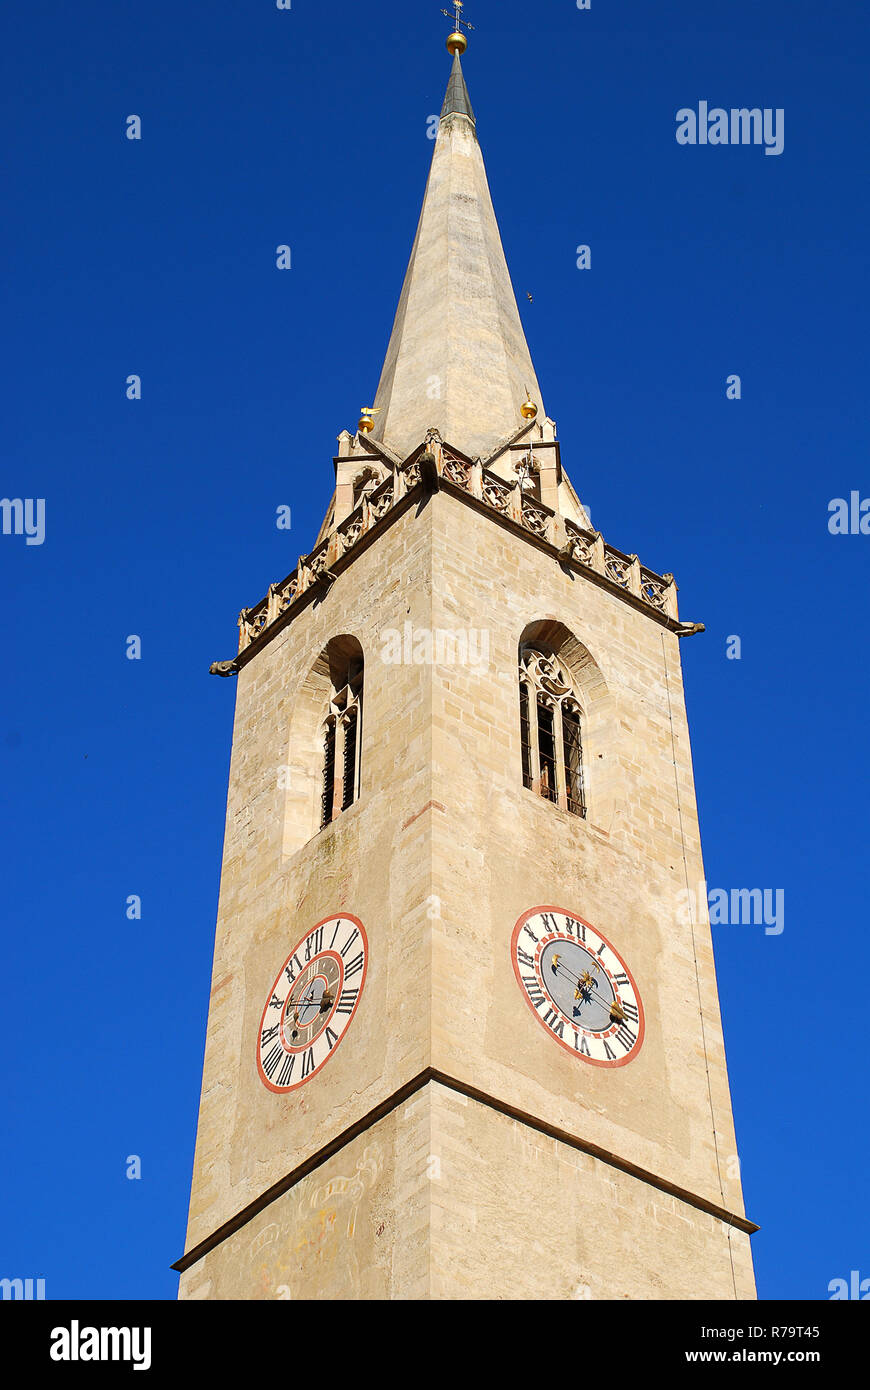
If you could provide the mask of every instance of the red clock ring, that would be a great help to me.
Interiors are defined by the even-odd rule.
[[[317,923],[301,937],[282,965],[274,980],[261,1016],[256,1045],[256,1065],[261,1082],[273,1093],[281,1095],[288,1094],[306,1084],[325,1067],[335,1054],[349,1029],[361,1000],[368,969],[369,946],[366,931],[359,918],[346,912],[333,912]],[[336,1042],[316,1070],[300,1081],[288,1086],[275,1086],[264,1073],[261,1058],[261,1042],[263,1030],[270,1004],[287,966],[307,940],[321,927],[337,921],[351,923],[358,929],[362,943],[363,959],[362,972],[355,1001],[342,1031]],[[279,1031],[277,1038],[286,1056],[297,1055],[306,1049],[288,1049],[284,1044],[279,1020]],[[317,960],[321,955],[334,954],[330,945],[318,952],[306,963],[306,967]],[[342,996],[339,989],[330,1018],[334,1013]],[[342,958],[341,963],[341,984],[343,988],[345,976],[344,963]],[[280,1014],[283,1019],[286,1004],[286,997]]]
[[[645,1017],[641,996],[633,974],[619,952],[595,925],[575,912],[553,905],[543,905],[527,910],[518,920],[513,930],[511,941],[511,960],[515,976],[524,1000],[540,1025],[557,1044],[572,1055],[594,1066],[613,1068],[624,1066],[638,1055],[644,1040],[645,1032]],[[631,1049],[624,1057],[611,1060],[594,1058],[579,1052],[577,1048],[565,1042],[546,1025],[531,1000],[522,979],[516,956],[516,945],[520,933],[529,919],[543,913],[557,914],[583,924],[613,953],[630,982],[638,1008],[638,1031],[636,1040]],[[550,996],[542,979],[542,986],[553,1007],[561,1014],[561,1009]],[[570,933],[565,933],[565,939],[576,940]],[[536,977],[539,953],[536,947]],[[579,940],[576,944],[583,945]]]

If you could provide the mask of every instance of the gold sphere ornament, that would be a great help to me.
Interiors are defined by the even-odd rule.
[[[521,411],[522,417],[526,420],[534,420],[538,412],[538,406],[532,401],[530,395],[521,407]]]
[[[457,30],[450,34],[447,40],[447,48],[452,57],[458,54],[461,56],[467,49],[467,39],[461,31]]]

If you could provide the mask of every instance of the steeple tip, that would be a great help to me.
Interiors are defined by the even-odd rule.
[[[463,72],[458,50],[454,56],[453,65],[441,114],[442,120],[449,115],[458,114],[466,116],[476,126],[475,118]]]
[[[382,444],[401,460],[410,456],[431,425],[438,429],[443,440],[469,458],[487,458],[531,429],[534,422],[547,417],[523,330],[497,224],[459,51],[453,60],[420,218],[373,407],[366,412],[366,444]],[[456,1],[455,33],[468,26]]]

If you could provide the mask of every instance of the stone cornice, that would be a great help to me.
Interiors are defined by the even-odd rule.
[[[682,1202],[750,1235],[761,1228],[741,1214],[733,1212],[591,1142],[553,1125],[477,1088],[430,1066],[403,1086],[273,1185],[170,1266],[182,1274],[337,1153],[428,1085],[434,1083],[474,1101],[549,1138],[590,1156]]]

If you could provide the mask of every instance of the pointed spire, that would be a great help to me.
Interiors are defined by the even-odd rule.
[[[430,426],[466,455],[486,457],[523,427],[522,408],[529,395],[538,407],[537,419],[545,419],[541,395],[520,319],[500,237],[457,45],[437,136],[420,219],[375,400],[375,426],[368,438],[381,441],[402,459],[423,441]]]
[[[460,55],[457,50],[454,57],[453,66],[441,114],[441,120],[452,113],[466,116],[474,123],[475,119],[461,64]]]

